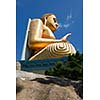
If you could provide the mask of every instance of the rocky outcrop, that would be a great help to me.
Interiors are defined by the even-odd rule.
[[[56,77],[43,75],[32,73],[21,71],[17,70],[16,72],[17,72],[16,76],[17,78],[16,83],[17,87],[16,90],[16,94],[17,100],[82,100],[82,82],[79,81],[75,82],[77,81],[72,81],[68,79],[63,79]]]
[[[21,70],[21,63],[17,61],[16,64],[16,70]]]

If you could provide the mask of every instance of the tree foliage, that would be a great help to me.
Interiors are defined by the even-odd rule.
[[[74,80],[82,80],[83,78],[83,54],[81,54],[78,50],[77,53],[74,55],[69,55],[67,61],[65,62],[57,62],[54,67],[47,70],[45,72],[46,75],[51,75],[60,77],[67,78]]]

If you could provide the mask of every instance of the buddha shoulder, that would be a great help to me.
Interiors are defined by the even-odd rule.
[[[40,19],[32,19],[31,21],[31,25],[33,23],[39,23],[43,24],[42,20]]]

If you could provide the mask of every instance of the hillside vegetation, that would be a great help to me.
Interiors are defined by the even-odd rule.
[[[49,75],[56,76],[64,78],[68,78],[74,80],[83,80],[83,54],[81,54],[78,50],[77,53],[74,55],[70,55],[68,56],[68,60],[65,62],[60,61],[54,64],[56,65],[52,68],[49,68],[49,69],[45,71],[45,75]]]

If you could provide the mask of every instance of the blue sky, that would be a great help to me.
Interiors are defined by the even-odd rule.
[[[26,31],[27,27],[28,19],[31,18],[41,18],[42,15],[48,13],[54,13],[56,16],[59,24],[59,28],[54,32],[55,36],[59,39],[65,35],[67,33],[71,32],[72,34],[68,39],[75,47],[77,51],[83,52],[83,11],[83,1],[81,0],[16,0],[16,58],[18,61],[21,57],[22,50],[25,36]]]

